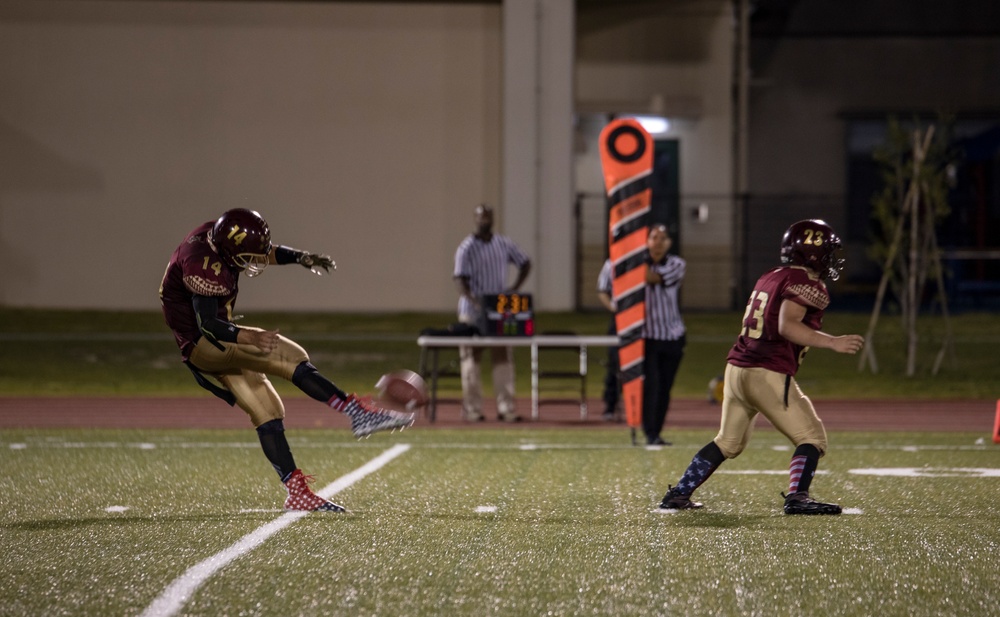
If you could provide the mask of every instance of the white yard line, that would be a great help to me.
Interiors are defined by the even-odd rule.
[[[0,449],[16,450],[37,449],[131,449],[146,450],[169,449],[259,449],[261,445],[257,441],[235,442],[214,442],[210,441],[196,442],[109,442],[55,441],[51,439],[41,439],[30,441],[6,441],[0,437]],[[624,450],[635,451],[637,447],[626,443],[616,444],[588,443],[558,444],[540,442],[498,443],[426,442],[418,446],[423,449],[484,450],[557,451],[588,450]],[[981,443],[965,445],[934,445],[878,444],[836,445],[836,451],[852,450],[857,451],[899,451],[915,453],[927,451],[957,451],[980,452],[997,450],[994,444],[981,439]],[[370,442],[364,440],[333,444],[321,440],[311,441],[300,437],[295,443],[295,449],[320,448],[327,450],[334,448],[372,448]],[[761,443],[750,443],[746,450],[767,450],[790,451],[790,446]],[[669,450],[661,446],[648,447],[644,445],[640,449],[663,451]],[[674,446],[668,449],[676,451],[683,446]]]
[[[231,562],[259,546],[270,537],[310,513],[307,512],[289,512],[250,533],[229,547],[193,566],[173,582],[141,613],[141,617],[169,617],[178,613],[197,590],[206,580]],[[341,477],[317,492],[321,497],[328,498],[349,487],[366,476],[377,471],[410,448],[409,444],[397,444],[359,468]],[[329,514],[323,516],[338,516]]]

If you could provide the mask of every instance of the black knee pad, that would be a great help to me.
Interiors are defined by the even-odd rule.
[[[802,456],[811,457],[816,459],[820,458],[820,451],[814,444],[806,444],[798,445],[792,456]]]
[[[307,360],[297,364],[292,376],[292,383],[310,397],[321,402],[327,403],[335,397],[346,400],[347,395],[320,373],[316,367]]]
[[[708,461],[715,466],[721,465],[726,459],[725,455],[713,440],[704,446],[698,453],[699,456]]]
[[[280,419],[276,419],[267,422],[257,427],[256,431],[261,435],[272,433],[280,433],[284,432],[283,421]]]
[[[292,383],[295,385],[300,387],[304,380],[310,375],[319,373],[318,369],[307,360],[300,363],[295,368],[292,378]]]

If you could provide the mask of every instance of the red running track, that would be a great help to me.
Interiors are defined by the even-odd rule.
[[[108,397],[92,398],[0,397],[0,428],[251,428],[245,413],[210,396],[200,397],[151,398]],[[814,400],[817,411],[829,431],[956,431],[983,432],[986,437],[992,436],[997,402],[985,400]],[[465,428],[598,427],[615,426],[601,420],[602,401],[590,400],[588,418],[582,421],[577,404],[542,404],[538,422],[527,420],[516,425],[495,421],[495,410],[486,403],[486,422],[473,424],[462,421],[457,400],[439,401],[436,423],[432,423],[422,413],[414,426],[418,428]],[[347,418],[310,398],[286,398],[286,427],[293,429],[314,428],[350,428]],[[672,428],[717,428],[721,407],[703,400],[680,399],[673,401],[667,417],[665,434]],[[529,416],[530,402],[521,398],[518,411],[525,417]]]

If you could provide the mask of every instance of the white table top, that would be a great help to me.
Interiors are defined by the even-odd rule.
[[[450,347],[459,346],[482,347],[552,347],[575,346],[617,346],[619,342],[619,337],[611,335],[546,335],[526,336],[492,337],[474,336],[470,337],[448,336],[425,336],[418,336],[417,342],[420,347]]]

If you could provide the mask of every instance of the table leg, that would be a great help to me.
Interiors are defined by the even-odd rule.
[[[586,393],[586,378],[588,370],[587,361],[587,349],[586,345],[580,345],[580,355],[579,353],[580,365],[579,370],[581,378],[581,403],[580,408],[581,416],[581,420],[586,420],[588,411]]]
[[[539,406],[538,401],[539,397],[538,388],[538,348],[537,344],[530,345],[531,359],[531,411],[532,419],[537,421],[539,417]]]
[[[434,423],[436,419],[437,385],[438,387],[439,357],[439,349],[436,347],[431,348],[432,361],[431,384],[431,395],[429,404],[430,406],[429,413],[431,422]]]

